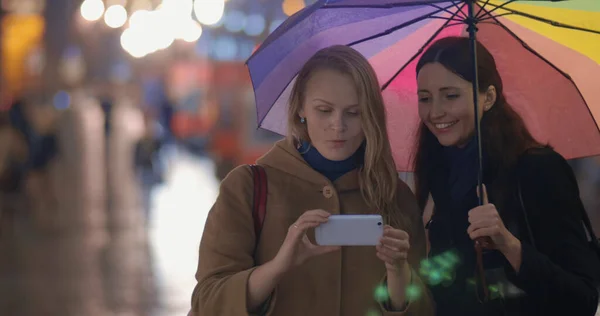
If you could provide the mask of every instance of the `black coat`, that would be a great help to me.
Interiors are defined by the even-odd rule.
[[[430,288],[436,303],[437,316],[458,315],[566,315],[593,316],[599,303],[597,286],[600,280],[600,259],[589,245],[582,221],[583,206],[579,197],[579,190],[574,174],[564,158],[549,148],[530,150],[520,157],[513,169],[500,181],[498,175],[484,177],[491,203],[495,203],[506,227],[522,242],[522,261],[519,273],[515,272],[503,255],[497,251],[490,251],[483,256],[489,285],[500,284],[501,291],[491,303],[481,304],[477,298],[473,281],[476,274],[476,259],[473,243],[466,232],[468,225],[468,211],[477,205],[477,198],[468,198],[461,202],[451,202],[445,182],[449,174],[442,165],[432,168],[430,175],[431,191],[436,207],[428,227],[431,246],[430,261],[435,262],[433,258],[442,256],[449,251],[457,251],[458,263],[444,282],[433,282]],[[530,236],[518,196],[517,183],[520,182],[522,195],[532,236]],[[493,194],[500,184],[508,194]],[[468,196],[477,196],[474,187]]]

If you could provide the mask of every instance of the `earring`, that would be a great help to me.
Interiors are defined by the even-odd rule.
[[[301,116],[300,121],[303,125],[306,121],[307,120],[303,117],[302,118]]]

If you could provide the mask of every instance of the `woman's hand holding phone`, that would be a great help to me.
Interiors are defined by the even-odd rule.
[[[306,234],[308,229],[315,228],[322,224],[327,222],[330,215],[331,214],[323,210],[318,209],[308,211],[301,215],[296,222],[289,227],[286,237],[276,256],[272,261],[279,270],[283,273],[303,264],[311,258],[317,256],[339,250],[340,246],[319,246],[312,243],[308,238]]]

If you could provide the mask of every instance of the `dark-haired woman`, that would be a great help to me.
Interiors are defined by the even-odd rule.
[[[493,57],[483,45],[478,42],[479,97],[478,101],[481,124],[484,172],[483,178],[489,202],[478,207],[477,187],[478,153],[475,135],[475,121],[469,40],[461,37],[450,37],[439,40],[430,46],[418,62],[417,69],[420,126],[415,161],[417,197],[422,209],[431,197],[435,207],[428,224],[430,247],[430,261],[422,272],[435,272],[430,280],[430,288],[436,304],[437,315],[571,315],[594,316],[598,305],[598,281],[600,277],[600,259],[590,246],[582,221],[583,208],[575,178],[565,159],[551,148],[536,141],[527,129],[522,119],[507,102],[503,92],[503,85]],[[477,257],[473,241],[479,238],[489,238],[491,250],[485,251],[482,257],[487,293],[477,273]]]

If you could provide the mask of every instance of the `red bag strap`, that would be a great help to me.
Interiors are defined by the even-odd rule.
[[[259,239],[263,225],[264,220],[266,212],[267,192],[268,194],[267,182],[267,178],[266,173],[263,167],[258,165],[250,165],[253,175],[254,183],[253,206],[253,217],[255,234],[257,243]]]

